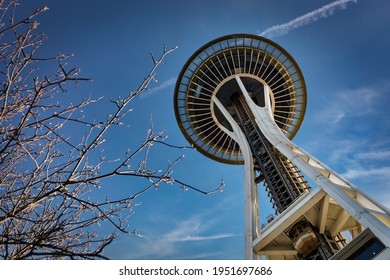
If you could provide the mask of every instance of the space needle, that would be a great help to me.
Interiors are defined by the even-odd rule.
[[[293,57],[284,49],[273,41],[259,36],[247,34],[234,34],[215,39],[195,52],[184,65],[176,83],[174,98],[174,109],[178,124],[185,138],[200,152],[211,159],[228,164],[243,164],[245,172],[244,193],[244,259],[390,259],[390,211],[343,177],[306,152],[291,141],[299,129],[304,117],[306,106],[306,87],[302,72]],[[260,227],[258,192],[259,187],[265,188],[276,216],[268,219],[264,227]],[[315,185],[311,189],[304,175]]]

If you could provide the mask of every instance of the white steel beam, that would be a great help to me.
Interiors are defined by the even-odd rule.
[[[327,215],[329,207],[329,196],[325,196],[322,202],[321,208],[320,210],[319,223],[318,225],[319,233],[323,234],[325,232],[325,228],[327,219]]]
[[[226,109],[221,103],[215,95],[213,97],[213,103],[217,106],[224,116],[229,122],[233,129],[233,133],[223,126],[220,126],[221,129],[239,144],[244,159],[245,167],[244,205],[244,259],[257,259],[258,257],[253,251],[253,242],[259,235],[260,224],[258,208],[258,197],[257,186],[255,182],[255,177],[252,152],[244,134],[238,125]]]
[[[336,236],[340,231],[350,217],[350,215],[344,210],[342,210],[340,214],[338,216],[335,222],[329,230],[330,233],[332,237]]]

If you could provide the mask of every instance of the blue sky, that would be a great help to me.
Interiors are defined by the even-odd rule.
[[[146,133],[152,115],[155,130],[164,130],[170,142],[177,145],[188,145],[176,123],[173,110],[173,96],[174,84],[181,68],[193,52],[212,39],[228,34],[239,33],[261,34],[277,42],[293,56],[301,68],[306,81],[308,96],[307,110],[302,126],[293,141],[383,203],[390,207],[390,117],[388,105],[390,101],[390,37],[389,0],[332,1],[290,0],[205,0],[127,1],[45,0],[31,1],[23,0],[21,7],[21,14],[47,4],[50,10],[40,17],[40,28],[48,37],[44,50],[50,53],[74,53],[70,64],[81,68],[82,75],[93,78],[93,82],[80,85],[75,91],[78,96],[106,97],[103,101],[89,113],[104,117],[110,110],[107,99],[126,95],[131,89],[135,89],[152,66],[149,51],[159,55],[164,44],[170,47],[179,46],[159,69],[156,77],[159,82],[151,86],[151,91],[131,104],[134,110],[124,121],[130,127],[111,131],[104,152],[114,159],[129,147],[136,147]],[[138,199],[139,204],[129,222],[129,227],[136,229],[143,237],[121,236],[106,251],[107,256],[114,259],[243,259],[243,167],[217,163],[194,151],[176,151],[162,150],[154,154],[153,164],[163,166],[184,152],[185,158],[175,170],[175,175],[183,181],[207,191],[217,187],[223,178],[226,185],[223,192],[208,197],[193,191],[185,191],[169,185],[150,191]],[[114,196],[124,192],[136,191],[138,182],[116,179],[104,183],[102,191]],[[263,219],[271,212],[267,198],[260,198]]]

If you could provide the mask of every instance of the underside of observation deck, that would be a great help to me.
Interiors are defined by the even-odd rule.
[[[262,84],[266,84],[270,87],[273,111],[275,121],[283,132],[291,139],[296,133],[300,126],[303,119],[306,107],[306,88],[302,73],[295,61],[282,47],[267,39],[255,35],[237,34],[219,38],[207,44],[194,53],[183,67],[176,84],[174,100],[176,118],[182,132],[189,142],[195,146],[201,153],[215,160],[231,164],[243,164],[243,159],[238,144],[220,128],[228,125],[212,102],[212,97],[218,94],[218,98],[223,102],[229,99],[229,95],[223,96],[235,74],[245,80],[246,86],[252,90],[255,95],[261,94]]]

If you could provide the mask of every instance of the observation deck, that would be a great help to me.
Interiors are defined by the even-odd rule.
[[[212,100],[215,95],[227,109],[233,111],[231,98],[239,89],[234,77],[239,76],[254,101],[259,105],[264,102],[263,97],[264,87],[268,86],[270,90],[270,99],[274,120],[281,130],[291,140],[298,130],[303,120],[306,107],[306,87],[302,73],[292,56],[283,48],[277,44],[265,38],[259,36],[246,34],[234,34],[218,38],[208,43],[195,52],[189,59],[181,70],[176,84],[174,98],[174,108],[177,121],[184,136],[198,151],[210,158],[227,164],[243,164],[243,158],[238,144],[228,134],[223,131],[222,126],[232,131],[230,124],[219,110]]]

